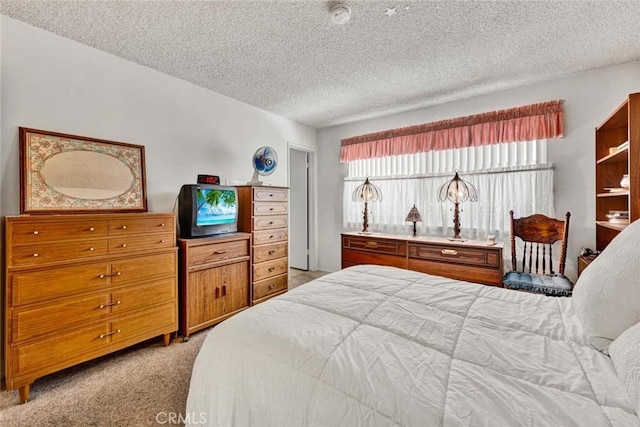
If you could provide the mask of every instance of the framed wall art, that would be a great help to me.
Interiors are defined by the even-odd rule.
[[[127,212],[147,212],[144,146],[20,127],[20,214],[102,213]]]

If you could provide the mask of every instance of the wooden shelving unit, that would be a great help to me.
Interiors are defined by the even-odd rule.
[[[629,219],[631,223],[640,217],[640,93],[629,94],[625,101],[595,130],[596,154],[595,164],[596,186],[595,202],[596,212],[596,250],[603,250],[614,237],[628,225],[624,223],[613,223],[608,221],[607,214],[611,211],[629,211]],[[613,188],[619,188],[621,179],[624,174],[628,174],[630,183],[628,190],[620,191],[606,190]],[[615,150],[627,141],[628,146]]]

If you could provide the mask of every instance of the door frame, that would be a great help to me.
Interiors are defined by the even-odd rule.
[[[309,167],[308,172],[308,192],[307,196],[308,200],[308,239],[309,250],[308,265],[309,271],[317,271],[318,265],[317,213],[317,158],[315,149],[309,147],[288,142],[287,151],[287,181],[289,188],[291,183],[290,173],[291,166],[289,150],[294,149],[300,151],[306,152],[308,156]],[[291,245],[288,246],[290,251]],[[290,224],[289,226],[289,234],[290,232]]]

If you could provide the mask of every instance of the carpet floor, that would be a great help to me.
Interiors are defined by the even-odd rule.
[[[4,427],[23,426],[157,426],[161,424],[171,424],[166,421],[171,414],[184,413],[193,363],[207,332],[203,330],[192,335],[186,343],[177,338],[168,348],[161,345],[161,338],[134,349],[129,349],[38,379],[32,384],[29,403],[18,405],[17,391],[3,391],[0,398],[0,425]]]
[[[121,351],[38,379],[31,386],[30,401],[22,406],[18,402],[17,390],[0,392],[0,427],[24,426],[35,427],[53,426],[140,427],[166,425],[182,425],[178,414],[184,414],[193,364],[208,331],[204,330],[191,335],[189,340],[183,343],[181,339],[174,340],[170,346],[164,347],[160,338]],[[290,289],[327,273],[291,271]]]

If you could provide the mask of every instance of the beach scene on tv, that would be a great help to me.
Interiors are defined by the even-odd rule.
[[[229,190],[203,189],[197,189],[197,202],[198,204],[196,226],[202,226],[224,224],[231,224],[235,222],[236,218],[236,192]]]

